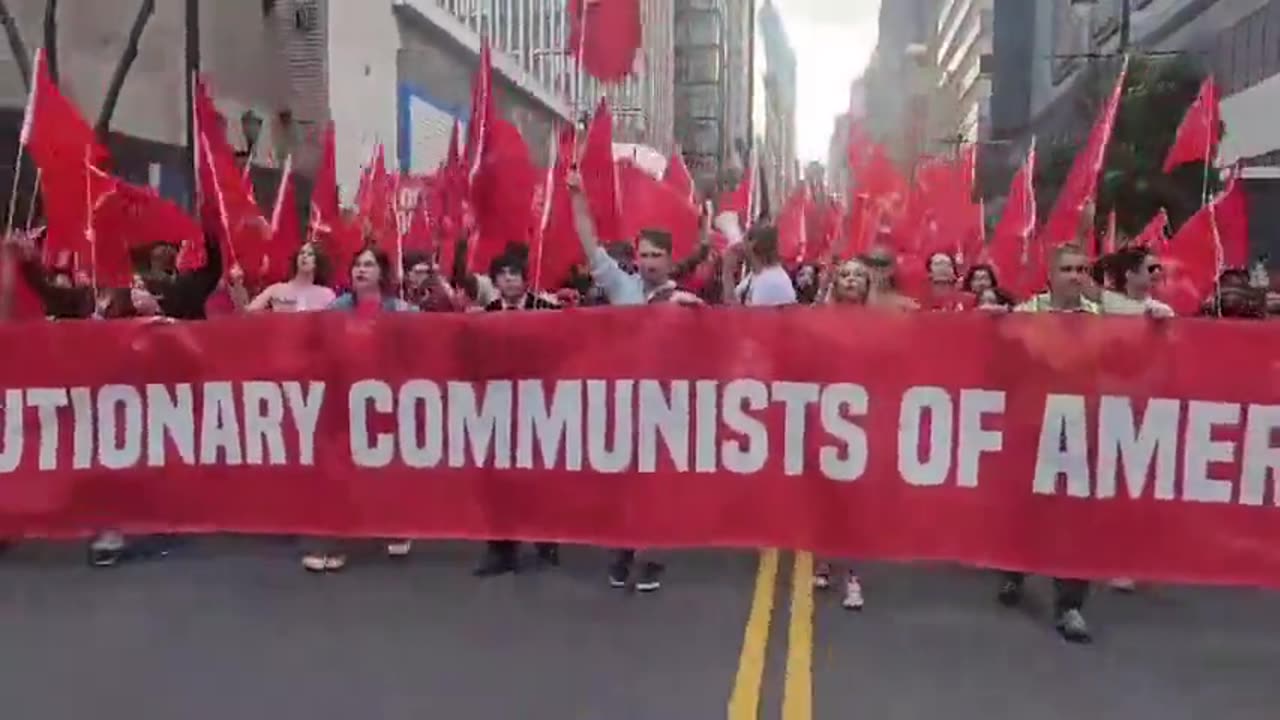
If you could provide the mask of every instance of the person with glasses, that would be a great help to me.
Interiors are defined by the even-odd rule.
[[[861,263],[868,269],[871,279],[871,286],[866,303],[870,307],[876,307],[900,310],[919,310],[920,306],[918,302],[898,291],[898,281],[897,262],[894,254],[887,243],[878,243],[861,257]]]
[[[1110,257],[1107,266],[1111,289],[1103,292],[1101,300],[1103,314],[1128,315],[1147,315],[1158,318],[1170,318],[1176,315],[1170,306],[1152,297],[1152,291],[1164,273],[1157,257],[1146,248],[1131,246],[1122,249]]]
[[[1089,260],[1085,252],[1077,245],[1066,243],[1053,251],[1049,268],[1049,290],[1018,306],[1015,311],[1032,313],[1065,312],[1102,314],[1101,306],[1085,297],[1086,287],[1091,284]],[[1078,579],[1054,578],[1056,631],[1067,641],[1074,643],[1089,643],[1092,638],[1082,612],[1089,586],[1087,581]],[[1026,575],[1020,572],[1005,572],[998,594],[999,602],[1009,608],[1021,603]]]

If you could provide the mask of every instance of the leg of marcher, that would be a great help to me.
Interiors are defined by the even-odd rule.
[[[1025,580],[1025,573],[1015,572],[1003,572],[997,596],[999,602],[1007,607],[1012,607],[1017,605],[1021,602]]]
[[[609,569],[609,577],[610,585],[615,588],[624,588],[628,586],[633,563],[636,555],[635,549],[621,549],[615,551]]]
[[[488,541],[484,558],[473,574],[477,577],[493,577],[518,571],[517,551],[519,546],[517,542],[507,540]]]
[[[1092,639],[1082,611],[1088,593],[1089,583],[1083,580],[1055,578],[1054,582],[1055,592],[1055,609],[1056,627],[1060,635],[1069,642],[1078,643],[1088,643]]]

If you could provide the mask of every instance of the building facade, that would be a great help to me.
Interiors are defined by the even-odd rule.
[[[574,120],[606,93],[613,101],[619,142],[648,144],[665,153],[673,147],[674,14],[670,0],[643,0],[645,41],[631,77],[609,88],[584,80],[568,50],[568,0],[220,0],[197,3],[199,62],[221,111],[227,116],[231,141],[249,149],[238,119],[250,113],[262,121],[261,136],[252,150],[256,166],[277,166],[289,155],[304,173],[315,167],[325,125],[332,119],[337,131],[339,184],[347,195],[354,192],[360,169],[377,142],[402,169],[415,172],[433,171],[444,157],[454,120],[466,121],[482,33],[490,38],[494,50],[495,92],[500,110],[520,128],[537,163],[546,163],[556,123]],[[111,126],[130,151],[117,153],[117,171],[136,181],[149,179],[172,198],[190,197],[190,172],[184,150],[187,131],[186,46],[191,35],[184,0],[157,0]],[[137,10],[137,0],[98,0],[60,4],[57,33],[61,86],[91,120],[95,117]],[[12,126],[19,122],[27,94],[8,43],[0,43],[0,107]],[[9,0],[8,5],[29,52],[43,44],[44,0]]]
[[[753,0],[666,0],[674,4],[675,48],[675,137],[698,188],[705,194],[713,194],[736,180],[742,170],[742,158],[751,133],[752,76],[754,44],[753,21],[755,12]]]
[[[878,25],[879,35],[871,60],[864,74],[867,106],[866,128],[873,138],[884,145],[901,167],[909,169],[920,155],[936,150],[934,138],[944,133],[932,132],[930,106],[936,96],[938,83],[936,66],[929,54],[936,34],[940,0],[896,0],[881,3]]]
[[[765,0],[759,11],[759,30],[764,60],[763,86],[764,90],[764,129],[757,128],[757,158],[763,173],[764,189],[768,191],[768,206],[776,211],[785,195],[798,180],[796,145],[796,84],[797,60],[782,19],[771,0]]]
[[[1130,35],[1132,52],[1178,53],[1199,60],[1221,86],[1226,133],[1219,155],[1220,166],[1242,163],[1251,199],[1251,234],[1255,250],[1279,259],[1280,215],[1280,136],[1274,131],[1273,114],[1280,105],[1280,0],[1131,0]],[[1018,163],[1030,138],[1073,138],[1085,134],[1093,118],[1082,117],[1074,109],[1089,64],[1119,52],[1121,0],[1103,0],[1074,6],[1067,0],[996,0],[994,7],[994,67],[992,113],[994,134],[1009,142],[1001,170],[1006,178]]]
[[[938,94],[948,102],[939,107],[939,125],[944,131],[945,137],[953,139],[957,144],[983,142],[990,139],[990,108],[991,86],[989,67],[992,61],[993,17],[993,0],[943,0],[939,7],[933,45],[930,49],[932,62],[938,72]]]

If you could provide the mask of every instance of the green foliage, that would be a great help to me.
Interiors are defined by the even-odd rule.
[[[1198,163],[1185,165],[1167,176],[1161,168],[1185,113],[1195,99],[1205,74],[1196,62],[1184,56],[1132,57],[1115,129],[1099,183],[1096,222],[1099,233],[1105,232],[1109,212],[1114,208],[1121,236],[1135,236],[1161,208],[1168,210],[1172,226],[1178,227],[1200,208],[1204,186],[1204,166]],[[1111,63],[1095,63],[1087,71],[1076,112],[1076,125],[1082,128],[1080,140],[1056,142],[1040,149],[1036,184],[1040,213],[1047,216],[1095,119],[1112,88],[1118,67]],[[1208,191],[1213,194],[1221,187],[1216,173],[1210,173]]]

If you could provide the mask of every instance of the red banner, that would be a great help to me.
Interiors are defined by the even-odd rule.
[[[783,546],[863,559],[941,560],[1084,577],[1125,576],[1163,580],[1280,586],[1280,325],[1203,320],[877,313],[831,309],[764,311],[665,308],[387,317],[371,320],[333,314],[247,317],[193,324],[43,323],[0,326],[0,536],[65,537],[108,526],[132,531],[237,532],[444,538],[516,537],[626,546]]]

